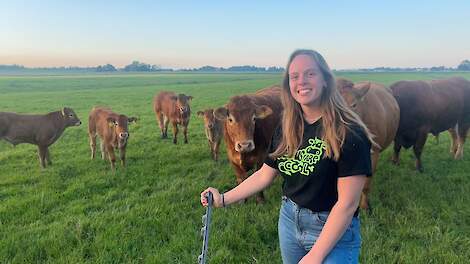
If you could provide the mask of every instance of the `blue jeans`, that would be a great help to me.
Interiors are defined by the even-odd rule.
[[[279,237],[282,259],[284,264],[297,264],[310,250],[319,236],[330,212],[314,212],[306,208],[301,207],[288,198],[283,196],[279,219],[278,228]],[[358,263],[361,244],[360,223],[358,217],[353,217],[351,224],[337,243],[324,260],[323,263],[328,264],[338,263],[342,264],[349,263]]]

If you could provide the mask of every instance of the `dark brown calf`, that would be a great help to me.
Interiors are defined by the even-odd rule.
[[[219,148],[223,134],[223,123],[220,119],[215,118],[213,109],[211,108],[203,111],[197,111],[197,115],[203,118],[204,122],[205,129],[205,133],[208,141],[209,148],[211,152],[212,157],[216,162],[218,159]]]
[[[115,162],[116,160],[114,150],[119,148],[121,164],[125,167],[125,159],[127,142],[129,137],[128,124],[137,120],[135,117],[127,117],[126,115],[114,113],[108,108],[96,107],[92,109],[89,115],[89,127],[88,131],[89,135],[91,152],[91,159],[94,159],[96,151],[96,136],[98,135],[100,138],[101,155],[103,160],[107,158],[110,160],[112,170],[115,171]]]
[[[79,126],[81,122],[73,110],[70,108],[65,107],[60,111],[53,112],[43,115],[29,115],[4,112],[0,112],[0,139],[4,139],[14,145],[22,143],[30,143],[38,146],[38,152],[40,164],[42,168],[46,168],[46,160],[48,165],[52,165],[48,148],[51,145],[59,138],[67,127],[74,126]]]
[[[188,143],[187,133],[189,120],[191,112],[189,103],[194,97],[181,94],[176,95],[174,92],[162,91],[155,96],[154,101],[154,109],[156,116],[156,118],[160,128],[162,138],[167,138],[167,134],[168,124],[171,120],[173,128],[173,143],[177,144],[178,125],[183,126],[184,143]]]
[[[268,154],[268,150],[274,131],[279,124],[281,119],[282,105],[280,97],[281,89],[278,85],[258,91],[253,94],[232,97],[226,105],[227,106],[216,109],[214,113],[217,118],[224,121],[224,137],[228,158],[232,165],[235,171],[238,185],[248,177],[247,172],[253,169],[260,169]],[[257,198],[257,202],[264,202],[263,192],[259,192]]]

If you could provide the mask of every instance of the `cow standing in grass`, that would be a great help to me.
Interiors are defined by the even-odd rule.
[[[90,142],[91,154],[91,159],[94,159],[96,152],[96,135],[100,137],[102,159],[109,158],[111,165],[111,169],[115,171],[115,162],[116,160],[114,150],[119,148],[121,163],[123,167],[127,163],[125,162],[126,148],[129,136],[128,128],[128,124],[137,120],[137,118],[115,113],[108,108],[100,107],[94,107],[89,115],[89,125],[88,130]]]
[[[450,132],[453,140],[451,151],[455,159],[460,159],[463,155],[463,147],[470,125],[470,82],[464,78],[454,77],[449,79],[428,81],[400,81],[391,85],[391,88],[400,108],[400,119],[399,126],[395,140],[393,162],[399,164],[399,153],[402,146],[406,148],[413,146],[414,153],[416,158],[416,169],[421,172],[423,171],[421,156],[427,137],[429,133],[436,135],[443,131],[451,129]]]
[[[218,159],[219,148],[223,134],[223,123],[220,119],[215,118],[213,109],[212,108],[202,111],[197,111],[197,115],[203,118],[204,121],[205,133],[208,140],[209,149],[210,149],[213,160],[217,161]]]
[[[281,97],[281,88],[278,86],[273,86],[259,91],[253,94],[250,94],[232,97],[226,105],[215,110],[215,115],[217,119],[224,120],[224,138],[226,146],[228,158],[235,171],[238,185],[248,177],[247,172],[252,169],[260,169],[267,156],[273,133],[278,125],[280,124],[282,108]],[[257,196],[257,202],[264,202],[264,197],[261,191]]]
[[[193,97],[182,94],[177,95],[173,92],[166,91],[162,91],[155,96],[154,101],[154,109],[156,116],[156,118],[160,128],[162,138],[167,138],[167,131],[169,122],[171,121],[173,128],[173,143],[177,144],[178,125],[181,125],[183,128],[184,139],[184,143],[188,143],[187,133],[190,116],[191,112],[189,103]]]
[[[378,83],[364,82],[354,83],[346,79],[341,78],[337,78],[337,87],[343,97],[347,103],[360,117],[369,130],[374,136],[374,140],[376,144],[371,147],[372,174],[375,173],[380,153],[388,147],[394,139],[399,125],[400,111],[399,107],[390,89]],[[366,177],[366,181],[361,195],[360,206],[363,209],[369,209],[369,201],[368,197],[371,187],[372,177]]]
[[[42,168],[46,168],[46,160],[48,165],[52,164],[48,147],[54,143],[62,134],[67,127],[74,126],[79,126],[81,122],[73,110],[66,107],[61,110],[42,115],[30,115],[5,112],[0,112],[0,139],[4,139],[14,145],[22,143],[30,143],[38,146],[38,153],[40,164]]]

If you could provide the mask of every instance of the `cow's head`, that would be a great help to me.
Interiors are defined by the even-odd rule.
[[[234,143],[234,147],[237,152],[244,153],[253,151],[255,149],[254,138],[255,125],[258,119],[263,119],[270,115],[273,112],[271,108],[265,105],[257,105],[247,96],[234,96],[225,107],[221,107],[215,110],[214,113],[217,119],[225,121],[225,126],[227,130],[227,133]]]
[[[122,115],[116,116],[118,117],[112,116],[107,118],[108,125],[113,129],[116,136],[118,140],[118,147],[122,147],[125,146],[130,135],[128,131],[128,124],[137,121],[137,118],[133,117],[128,117],[125,115],[120,114]]]
[[[175,100],[178,113],[180,114],[182,118],[188,118],[190,114],[190,107],[189,103],[193,98],[192,96],[188,96],[184,94],[178,94],[178,96],[173,96],[172,99]]]
[[[221,120],[217,119],[214,114],[214,110],[211,108],[203,111],[198,111],[197,114],[199,117],[203,118],[206,131],[209,132],[207,136],[208,136],[211,141],[212,141],[216,140],[213,138],[215,135],[216,130],[218,130],[220,126]]]
[[[336,81],[338,89],[348,105],[357,113],[361,115],[362,111],[365,111],[363,101],[364,96],[366,95],[370,88],[371,84],[370,82],[364,82],[356,84],[346,79],[338,78]]]
[[[64,119],[67,127],[68,126],[77,126],[81,125],[81,121],[80,120],[73,110],[73,109],[66,107],[64,107],[61,111],[62,116]]]

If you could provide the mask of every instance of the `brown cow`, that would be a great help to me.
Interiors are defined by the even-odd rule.
[[[208,141],[209,148],[211,152],[212,157],[216,162],[218,159],[219,148],[223,134],[223,123],[220,119],[215,118],[213,109],[212,108],[202,111],[197,111],[197,115],[203,118],[204,122],[206,136]]]
[[[111,165],[111,169],[115,171],[115,162],[116,160],[114,150],[119,148],[121,163],[125,167],[125,160],[126,148],[129,136],[128,127],[129,123],[137,121],[137,118],[115,113],[108,108],[100,107],[94,107],[89,115],[89,125],[88,130],[90,142],[91,154],[91,159],[94,159],[96,151],[96,136],[99,135],[100,139],[101,155],[103,160],[109,158]]]
[[[62,134],[67,127],[74,126],[79,126],[81,122],[75,113],[71,108],[64,107],[61,111],[57,111],[42,115],[29,115],[6,112],[0,112],[0,139],[4,139],[14,145],[22,143],[30,143],[38,146],[38,153],[40,164],[42,168],[46,168],[46,160],[49,166],[52,164],[48,147],[54,143]]]
[[[368,82],[360,82],[355,84],[348,80],[341,78],[337,78],[337,87],[343,97],[350,107],[357,113],[373,135],[376,145],[373,145],[371,150],[372,172],[375,173],[379,157],[379,153],[388,147],[394,139],[399,125],[400,112],[398,104],[392,94],[391,90],[380,84]],[[372,178],[368,177],[362,192],[360,207],[363,209],[369,209],[369,202],[368,195],[370,191]]]
[[[257,169],[261,167],[268,154],[268,150],[274,130],[280,124],[282,108],[280,96],[282,89],[278,86],[274,86],[259,91],[253,94],[237,96],[232,97],[226,105],[215,110],[214,115],[221,120],[225,120],[224,125],[224,137],[228,158],[232,165],[235,171],[238,185],[247,178],[247,172],[252,169]],[[257,196],[257,202],[264,202],[264,197],[261,191]]]
[[[453,147],[451,147],[451,151],[456,159],[462,158],[463,154],[463,147],[470,124],[470,82],[464,78],[454,77],[449,79],[428,81],[400,81],[392,84],[391,88],[401,110],[399,127],[395,140],[393,162],[399,164],[399,152],[402,146],[406,148],[413,146],[414,153],[416,157],[416,169],[421,172],[423,171],[421,156],[423,148],[427,138],[428,132],[436,135],[443,131],[455,128]]]
[[[168,124],[171,120],[173,128],[173,143],[177,144],[178,125],[183,126],[184,143],[188,143],[187,135],[188,125],[190,118],[191,111],[189,103],[193,98],[192,96],[188,96],[184,94],[179,94],[177,95],[173,92],[163,91],[154,97],[154,110],[156,115],[157,121],[161,130],[161,134],[162,138],[167,138],[167,134]]]

